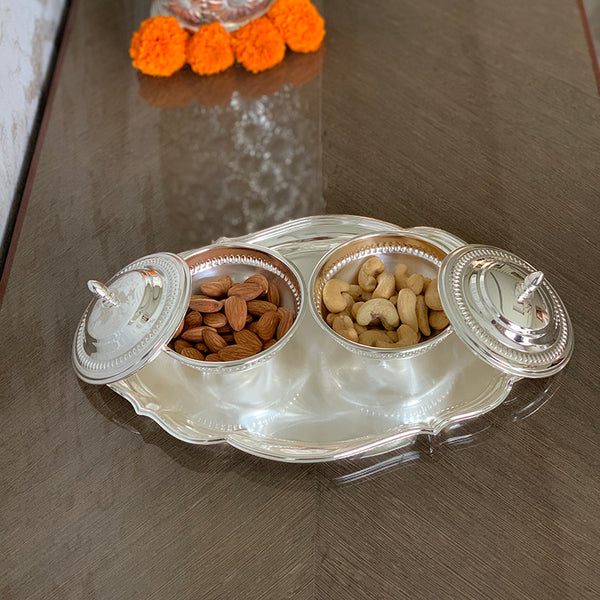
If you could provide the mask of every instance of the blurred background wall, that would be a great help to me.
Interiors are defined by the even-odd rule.
[[[66,4],[66,0],[0,0],[0,249],[6,240],[7,228],[11,220],[11,213],[24,162],[27,157],[30,136],[35,124],[41,95],[54,51],[57,33]]]

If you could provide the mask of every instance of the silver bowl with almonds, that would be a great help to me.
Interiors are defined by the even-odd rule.
[[[271,358],[291,337],[296,319],[303,306],[303,286],[300,275],[292,264],[274,251],[253,246],[237,245],[206,247],[185,258],[192,275],[192,290],[186,315],[168,345],[167,352],[174,358],[196,368],[218,369],[239,369]]]

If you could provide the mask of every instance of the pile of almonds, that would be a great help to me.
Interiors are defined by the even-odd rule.
[[[228,275],[215,280],[201,282],[199,288],[200,294],[191,296],[188,311],[170,344],[171,348],[185,357],[201,361],[219,362],[243,359],[254,355],[272,346],[288,332],[296,316],[292,311],[280,305],[280,297],[279,290],[273,282],[269,282],[263,275],[258,274],[250,277],[241,283],[234,283]]]
[[[383,261],[375,255],[362,262],[355,283],[349,283],[337,278],[330,279],[323,288],[323,300],[326,310],[325,317],[328,324],[339,334],[349,340],[373,347],[398,348],[414,345],[435,335],[448,326],[449,322],[444,312],[438,292],[437,279],[432,280],[418,273],[410,274],[405,264],[398,264],[393,273],[386,272]]]

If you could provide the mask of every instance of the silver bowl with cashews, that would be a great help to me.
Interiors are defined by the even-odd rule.
[[[309,286],[312,296],[311,309],[320,326],[342,346],[360,355],[382,359],[411,357],[426,352],[441,342],[453,332],[443,309],[438,292],[437,281],[440,266],[447,253],[430,241],[415,234],[379,233],[356,238],[339,246],[324,256],[314,270]]]

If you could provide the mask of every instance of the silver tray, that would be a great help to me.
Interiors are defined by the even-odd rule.
[[[150,417],[174,437],[192,444],[227,443],[248,453],[274,460],[290,462],[322,462],[356,456],[370,456],[393,450],[408,444],[419,434],[437,434],[450,425],[481,415],[502,403],[518,378],[498,371],[477,358],[453,333],[443,342],[425,354],[407,359],[367,361],[340,346],[325,333],[306,310],[298,318],[303,320],[293,338],[272,360],[248,371],[218,375],[210,374],[176,363],[164,352],[133,376],[110,385],[117,393],[129,400],[138,414]],[[274,248],[294,263],[307,281],[320,258],[333,247],[350,238],[372,232],[409,231],[419,232],[449,251],[466,243],[445,231],[424,227],[406,230],[391,224],[363,217],[337,215],[308,217],[237,238],[222,238],[216,242],[243,242]],[[184,258],[194,251],[181,254]]]

